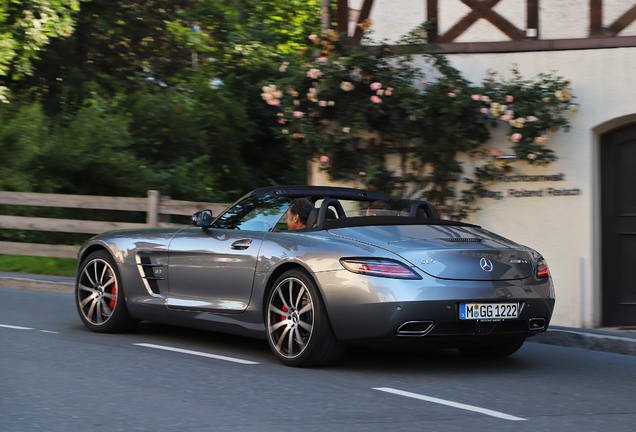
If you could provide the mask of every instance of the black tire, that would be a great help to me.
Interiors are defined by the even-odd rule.
[[[459,349],[464,355],[475,358],[500,358],[509,356],[519,350],[524,343],[526,338],[524,337],[514,338],[503,343],[492,345],[476,347],[464,347]]]
[[[343,342],[338,341],[332,329],[322,298],[311,277],[305,272],[301,270],[291,270],[286,272],[278,278],[268,296],[265,313],[266,327],[270,348],[280,361],[286,365],[298,367],[323,366],[335,363],[344,353],[346,346]]]
[[[90,330],[102,333],[114,333],[130,330],[136,322],[130,316],[126,306],[124,293],[116,263],[110,254],[102,250],[90,254],[80,265],[75,287],[75,302],[81,319]]]

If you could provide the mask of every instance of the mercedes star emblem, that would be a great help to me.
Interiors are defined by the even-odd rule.
[[[493,264],[491,260],[485,258],[481,258],[480,262],[480,266],[482,269],[483,270],[487,272],[491,272],[493,269]]]

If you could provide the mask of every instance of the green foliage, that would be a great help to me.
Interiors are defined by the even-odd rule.
[[[0,0],[0,78],[5,77],[15,79],[32,73],[32,61],[37,58],[39,50],[49,42],[50,38],[64,36],[68,36],[72,31],[72,17],[79,9],[79,0],[29,0],[25,1],[5,0]],[[3,78],[0,82],[0,101],[6,102],[7,86],[7,80]]]

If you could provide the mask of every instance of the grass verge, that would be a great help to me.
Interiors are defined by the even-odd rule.
[[[12,255],[0,255],[0,271],[57,276],[65,276],[74,277],[76,270],[76,260],[71,258],[58,258]]]

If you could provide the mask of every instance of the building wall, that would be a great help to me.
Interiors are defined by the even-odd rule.
[[[551,137],[550,145],[560,159],[546,167],[534,167],[522,162],[513,162],[514,174],[539,175],[564,175],[561,181],[523,182],[498,182],[490,186],[490,190],[501,195],[502,199],[486,198],[479,202],[482,210],[472,216],[470,221],[540,251],[548,261],[557,291],[557,303],[553,319],[555,325],[596,327],[601,325],[601,266],[600,171],[599,166],[600,134],[636,120],[636,86],[633,79],[636,68],[636,47],[623,48],[447,55],[452,63],[468,80],[477,83],[486,78],[486,70],[494,70],[509,79],[513,66],[525,77],[533,77],[540,73],[553,73],[570,79],[576,102],[580,105],[579,112],[571,117],[572,128],[568,133],[560,132]],[[584,38],[589,37],[589,0],[541,0],[539,12],[539,39]],[[426,2],[422,0],[376,0],[370,16],[374,22],[374,39],[396,40],[403,32],[426,20]],[[487,22],[479,20],[458,38],[457,42],[509,41],[507,36]],[[459,0],[440,0],[439,5],[439,29],[441,35],[471,10]],[[494,9],[518,28],[525,30],[526,14],[525,2],[517,0],[501,0]],[[603,23],[608,26],[635,5],[633,0],[604,0]],[[506,150],[510,145],[501,131],[494,135],[490,145]],[[313,184],[330,183],[315,163],[313,170]],[[560,196],[548,193],[549,188],[560,190],[578,190],[578,195]],[[618,36],[636,36],[636,24],[632,22]],[[524,191],[542,191],[543,196],[516,197]],[[426,71],[427,65],[420,60],[420,67]],[[355,7],[356,1],[350,0],[350,7]],[[474,162],[465,161],[467,167]]]

